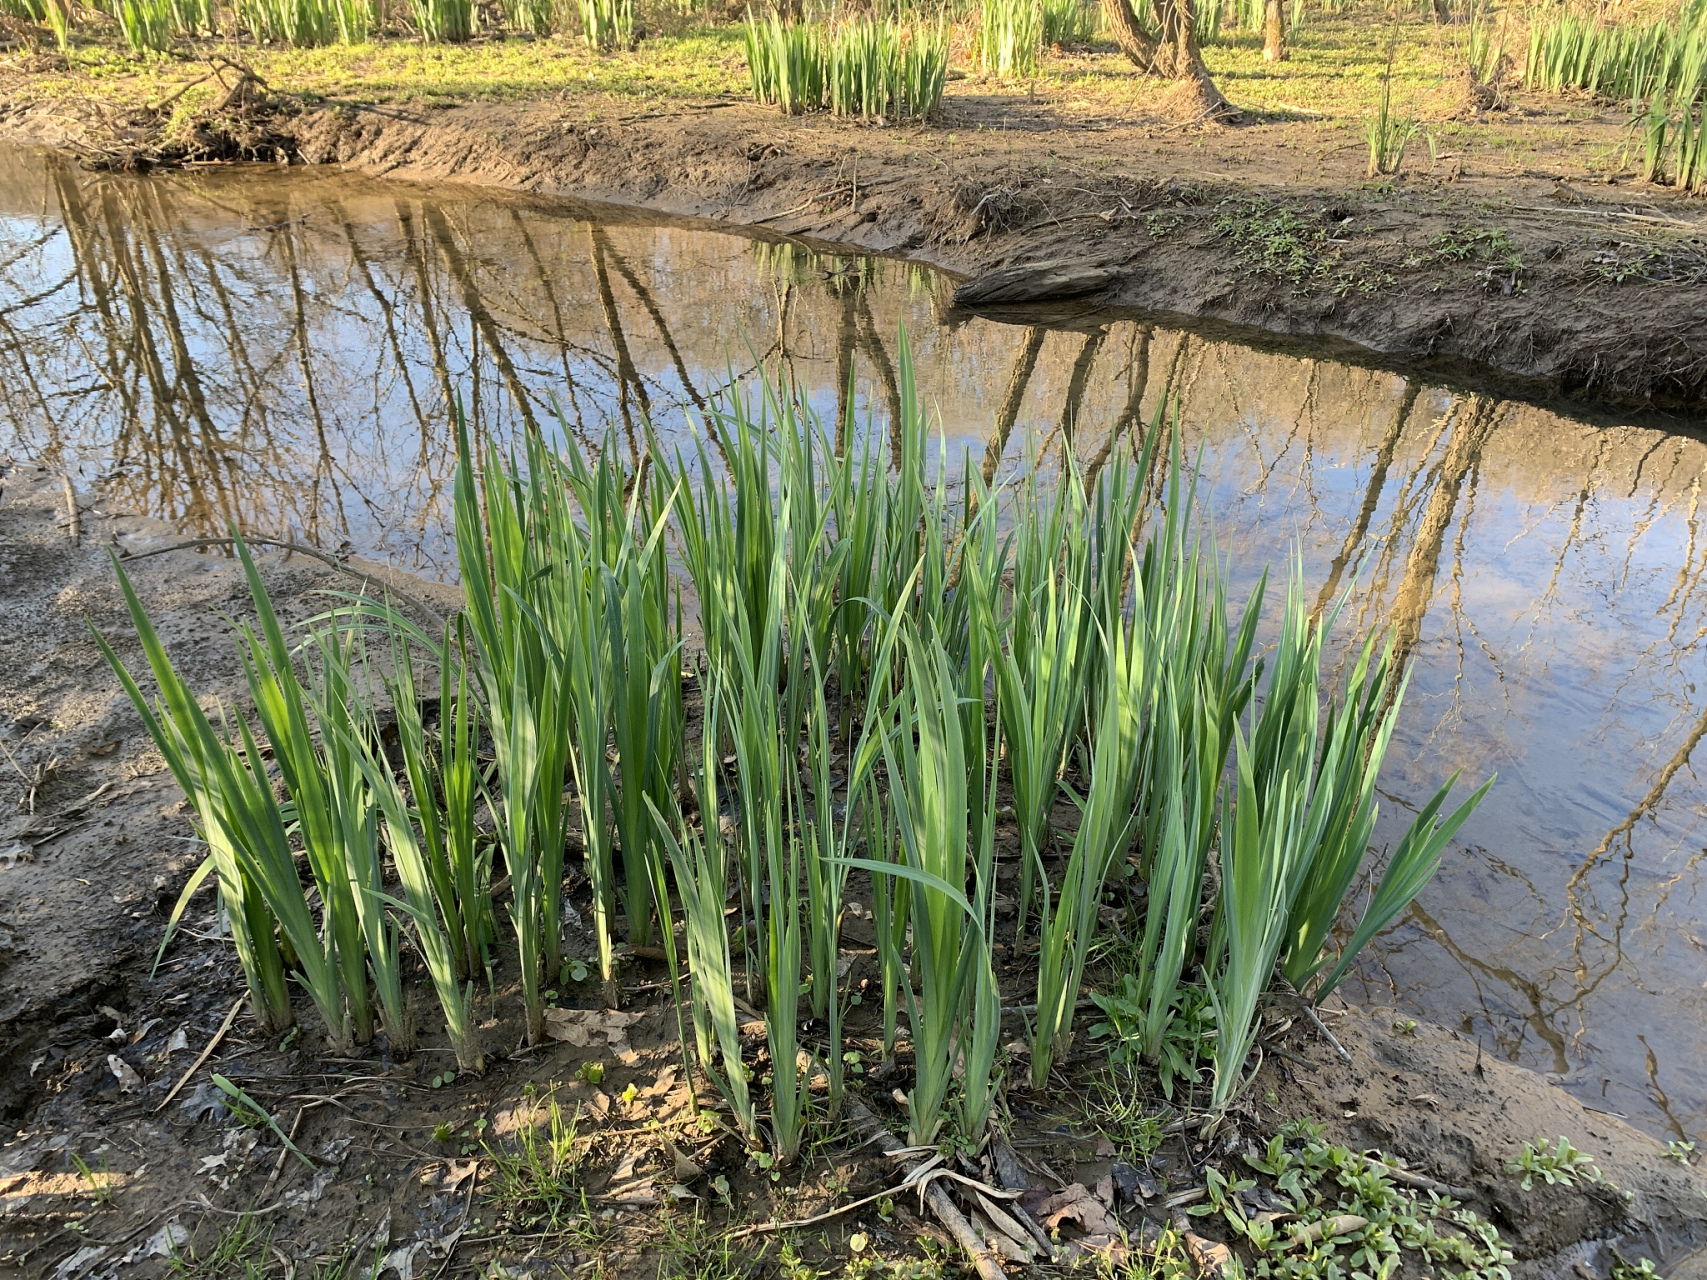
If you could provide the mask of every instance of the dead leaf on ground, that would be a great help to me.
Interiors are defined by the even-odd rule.
[[[137,1258],[170,1257],[190,1240],[191,1232],[180,1223],[174,1220],[162,1227],[127,1257],[126,1262]]]
[[[1034,1254],[1036,1243],[1029,1232],[1010,1214],[980,1191],[973,1191],[978,1205],[991,1225],[1029,1253]]]
[[[478,1174],[479,1166],[479,1160],[470,1160],[463,1164],[453,1160],[448,1162],[448,1166],[442,1186],[447,1190],[453,1190],[470,1177],[474,1177]]]
[[[600,1043],[612,1050],[620,1062],[632,1066],[638,1059],[627,1038],[628,1028],[641,1020],[645,1014],[606,1010],[588,1010],[548,1008],[544,1011],[546,1033],[551,1039],[583,1048]]]
[[[1200,1276],[1215,1278],[1230,1278],[1238,1274],[1232,1252],[1227,1245],[1209,1240],[1188,1231],[1182,1234],[1187,1252]]]
[[[377,1280],[388,1272],[395,1272],[400,1280],[413,1280],[415,1258],[420,1252],[428,1247],[428,1241],[419,1240],[392,1250],[384,1255],[383,1259],[374,1275]]]
[[[111,1054],[107,1060],[109,1069],[118,1080],[121,1094],[126,1094],[134,1092],[141,1088],[143,1083],[139,1074],[117,1054]]]
[[[672,1065],[668,1065],[660,1070],[653,1084],[639,1091],[639,1097],[652,1098],[661,1097],[668,1094],[675,1085],[676,1068]]]
[[[62,1262],[54,1272],[55,1280],[70,1280],[89,1268],[108,1252],[108,1246],[100,1245],[90,1245],[78,1249]]]
[[[1038,1216],[1046,1229],[1055,1230],[1063,1220],[1072,1219],[1088,1235],[1104,1234],[1115,1235],[1120,1231],[1118,1222],[1112,1217],[1104,1203],[1080,1183],[1073,1183],[1046,1200],[1040,1208]]]
[[[667,1143],[673,1162],[674,1175],[678,1183],[690,1183],[703,1175],[704,1169],[685,1155],[681,1151],[674,1143]]]

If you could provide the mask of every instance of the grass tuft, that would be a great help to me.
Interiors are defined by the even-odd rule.
[[[1036,75],[1045,33],[1045,9],[1040,0],[981,0],[977,50],[979,65],[988,73],[1007,79],[1026,79]]]

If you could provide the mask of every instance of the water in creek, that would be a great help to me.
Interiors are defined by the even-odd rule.
[[[1668,1136],[1707,1137],[1707,792],[1689,760],[1707,728],[1707,545],[1699,508],[1707,448],[1688,427],[1586,422],[1539,407],[1330,359],[1271,353],[1139,318],[1086,314],[1054,327],[946,317],[943,279],[894,261],[828,257],[709,231],[589,217],[589,211],[464,189],[447,191],[296,172],[200,172],[148,178],[84,174],[62,159],[6,151],[0,166],[0,451],[102,479],[106,510],[150,515],[192,532],[250,531],[354,549],[428,575],[450,575],[446,530],[454,399],[494,434],[556,421],[592,444],[614,423],[626,449],[648,419],[667,441],[684,438],[690,413],[761,364],[817,389],[827,419],[852,371],[856,408],[883,416],[896,394],[897,329],[907,325],[923,395],[939,414],[953,457],[967,448],[1001,474],[1069,448],[1086,464],[1125,442],[1167,397],[1202,456],[1219,540],[1246,577],[1300,547],[1311,591],[1327,599],[1357,578],[1348,615],[1361,627],[1390,623],[1415,661],[1410,695],[1382,785],[1390,815],[1403,814],[1452,770],[1501,779],[1414,909],[1373,948],[1348,996],[1390,1002],[1478,1037],[1491,1051],[1558,1075],[1579,1098]]]

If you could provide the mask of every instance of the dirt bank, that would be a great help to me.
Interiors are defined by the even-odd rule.
[[[702,1275],[709,1256],[750,1275],[763,1237],[731,1238],[736,1223],[802,1218],[892,1185],[894,1168],[857,1138],[825,1133],[800,1169],[778,1180],[692,1115],[659,964],[634,958],[623,971],[624,1009],[607,1033],[524,1051],[514,1020],[487,1022],[488,1074],[451,1081],[436,1022],[412,1059],[395,1062],[377,1045],[356,1059],[328,1059],[311,1029],[259,1040],[242,1008],[242,982],[207,893],[197,898],[159,972],[149,972],[166,914],[198,857],[181,799],[87,632],[91,621],[137,659],[105,548],[145,553],[173,537],[85,492],[70,499],[58,474],[23,466],[0,478],[0,627],[13,639],[0,669],[0,738],[6,749],[0,865],[0,1258],[28,1277],[157,1277],[177,1250],[194,1276],[349,1274],[381,1262],[404,1280],[504,1266],[503,1274]],[[1515,1277],[1608,1276],[1617,1259],[1655,1258],[1673,1280],[1699,1276],[1706,1180],[1648,1137],[1454,1035],[1377,1009],[1327,1013],[1349,1062],[1304,1020],[1278,1011],[1265,1038],[1263,1069],[1239,1108],[1213,1133],[1181,1121],[1147,1132],[1137,1115],[1168,1114],[1158,1094],[1119,1114],[1095,1083],[1106,1054],[1094,1046],[1067,1063],[1064,1089],[1044,1097],[1009,1088],[1003,1121],[1036,1203],[1085,1191],[1135,1241],[1170,1219],[1163,1200],[1199,1187],[1209,1165],[1238,1172],[1287,1118],[1314,1115],[1337,1141],[1406,1159],[1415,1176],[1449,1185],[1505,1237]],[[130,562],[134,579],[181,669],[197,688],[233,700],[240,683],[223,618],[247,611],[242,577],[222,555],[180,550]],[[834,1219],[788,1246],[837,1271],[859,1247],[898,1260],[939,1240],[898,1195],[891,1206]],[[287,620],[324,607],[318,591],[376,571],[352,561],[344,570],[274,552],[262,556],[263,573]],[[1606,1180],[1524,1190],[1506,1166],[1526,1141],[1562,1135],[1594,1159]],[[562,1161],[528,1171],[507,1155],[549,1118],[549,1097],[579,1123]],[[300,1162],[263,1126],[237,1124],[209,1077],[216,1070],[236,1081],[294,1137]],[[1062,1240],[1093,1248],[1104,1211],[1087,1200]],[[597,993],[563,992],[564,1017],[604,1019]],[[902,1123],[883,1080],[856,1088],[893,1126]],[[1120,1159],[1142,1172],[1141,1197],[1108,1194]],[[850,1014],[849,1043],[869,1049],[871,1005]],[[429,610],[454,605],[445,589],[407,583]],[[849,946],[870,946],[859,921],[849,921]],[[1216,1237],[1213,1216],[1193,1228]]]
[[[155,116],[102,109],[98,101],[27,102],[16,75],[0,78],[0,135],[71,148],[104,164],[144,164],[196,156],[284,158],[406,178],[465,181],[625,205],[929,262],[965,277],[1040,264],[1067,265],[1040,278],[1024,272],[991,302],[1064,297],[1214,320],[1299,339],[1331,339],[1407,362],[1500,377],[1519,393],[1632,405],[1693,408],[1707,402],[1707,263],[1697,205],[1624,178],[1591,182],[1583,165],[1504,160],[1492,133],[1484,152],[1419,161],[1399,180],[1363,182],[1361,149],[1304,121],[1266,120],[1231,129],[1184,128],[1139,109],[1091,116],[1012,95],[951,95],[936,126],[870,127],[815,117],[791,119],[732,98],[657,107],[566,90],[550,101],[380,106],[294,102],[207,122],[167,144]]]
[[[1439,1026],[1412,1022],[1395,1009],[1351,1007],[1329,1021],[1346,1057],[1319,1039],[1307,1041],[1296,1058],[1283,1058],[1287,1079],[1265,1110],[1279,1118],[1301,1113],[1322,1118],[1332,1138],[1356,1149],[1379,1148],[1449,1184],[1474,1191],[1520,1262],[1513,1275],[1543,1277],[1602,1275],[1611,1269],[1614,1249],[1630,1260],[1644,1254],[1661,1261],[1661,1273],[1671,1280],[1702,1280],[1707,1274],[1707,1247],[1706,1180],[1611,1114],[1593,1111],[1531,1071],[1489,1057],[1472,1041]],[[1561,1135],[1592,1158],[1604,1179],[1525,1192],[1506,1166],[1525,1143],[1552,1142]]]

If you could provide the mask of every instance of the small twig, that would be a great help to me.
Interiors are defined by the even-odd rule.
[[[1578,1100],[1580,1105],[1584,1110],[1622,1120],[1628,1120],[1626,1113],[1621,1113],[1597,1106]]]
[[[91,804],[115,786],[117,782],[109,780],[62,810],[54,816],[54,820],[71,818],[80,814]],[[116,795],[113,799],[122,798]]]
[[[62,472],[63,489],[67,508],[68,526],[68,534],[74,546],[80,545],[81,533],[81,517],[74,487],[69,471]]]
[[[360,579],[365,583],[374,583],[416,609],[435,626],[442,629],[446,622],[435,609],[386,580],[352,567],[336,556],[306,544],[258,536],[245,536],[242,540],[249,545],[270,546],[317,560],[338,571]],[[190,550],[213,546],[234,546],[237,539],[230,537],[203,537],[137,552],[127,552],[120,558],[128,562],[180,550]]]
[[[194,1074],[210,1057],[230,1029],[246,997],[241,995],[231,1007],[222,1023],[194,1062],[155,1109],[155,1115],[165,1109]]]
[[[904,1182],[895,1186],[850,1203],[807,1218],[788,1221],[773,1221],[743,1228],[730,1234],[727,1239],[734,1240],[757,1234],[809,1227],[845,1214],[886,1197],[892,1197],[912,1188],[914,1183]]]
[[[629,123],[646,120],[672,117],[680,113],[696,111],[710,111],[745,104],[738,102],[712,102],[714,103],[686,104],[675,107],[669,111],[658,111],[618,117],[618,123]]]
[[[203,1195],[192,1201],[183,1201],[171,1208],[193,1205],[204,1211],[230,1217],[255,1217],[268,1215],[286,1206],[282,1199],[272,1204],[261,1208],[246,1210],[233,1210],[216,1207]]]
[[[287,1151],[294,1155],[312,1171],[317,1167],[294,1143],[285,1133],[271,1113],[233,1082],[219,1073],[214,1073],[211,1079],[216,1087],[240,1104],[257,1113],[280,1140]]]
[[[1311,1072],[1319,1071],[1319,1066],[1298,1053],[1279,1045],[1270,1045],[1270,1050],[1277,1055],[1298,1065]]]
[[[26,773],[15,757],[5,745],[4,741],[0,738],[0,754],[4,754],[13,769],[26,786],[33,791],[36,784],[29,773]]]
[[[318,1102],[305,1104],[298,1108],[286,1140],[286,1146],[282,1147],[266,1182],[263,1188],[263,1196],[270,1190],[280,1175],[290,1148],[290,1144],[293,1143],[305,1111]]]
[[[1344,1062],[1351,1063],[1353,1058],[1322,1021],[1312,1005],[1306,1001],[1302,1001],[1301,1006],[1315,1027],[1334,1049]]]
[[[1460,1200],[1472,1199],[1475,1194],[1474,1189],[1454,1186],[1396,1166],[1366,1154],[1362,1157],[1372,1169],[1395,1182],[1444,1195]]]
[[[777,213],[753,219],[751,225],[759,225],[803,212],[824,197],[814,196],[808,198],[805,202],[793,208]]]
[[[1514,210],[1547,214],[1615,218],[1646,223],[1685,227],[1695,231],[1702,225],[1698,222],[1666,217],[1631,213],[1620,210],[1578,209],[1560,207],[1528,206],[1512,205]]]
[[[630,1180],[590,1198],[603,1202],[618,1203],[636,1203],[624,1198],[634,1193],[650,1188],[657,1180],[655,1175],[646,1175]]]
[[[175,102],[190,90],[218,76],[223,68],[216,68],[197,78],[183,85],[150,109],[157,113],[163,111]],[[222,88],[224,83],[221,79]]]

